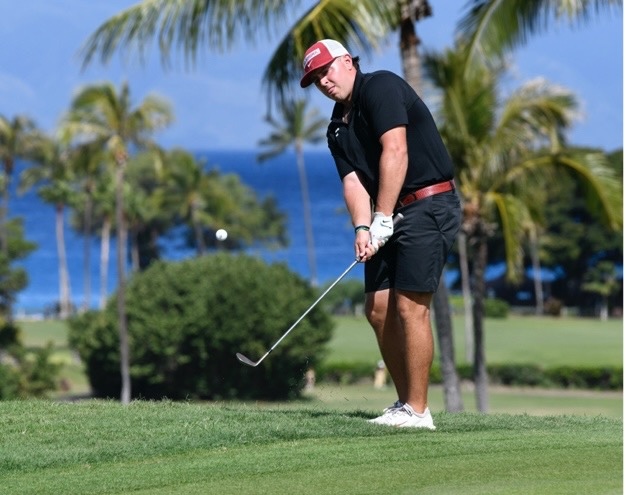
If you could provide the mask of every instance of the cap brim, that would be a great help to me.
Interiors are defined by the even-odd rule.
[[[310,86],[314,82],[313,77],[322,69],[329,66],[334,62],[335,58],[323,65],[310,69],[302,78],[299,85],[303,88]]]
[[[312,84],[313,83],[312,79],[314,71],[316,70],[312,70],[305,74],[302,78],[300,82],[301,89],[302,88],[306,88]]]

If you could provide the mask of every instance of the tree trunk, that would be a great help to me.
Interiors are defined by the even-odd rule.
[[[600,320],[603,321],[608,321],[609,317],[609,301],[608,297],[603,296],[601,301],[600,312]]]
[[[303,206],[305,231],[309,264],[311,286],[317,287],[318,283],[317,277],[316,258],[313,229],[307,178],[306,171],[301,143],[296,143],[296,155]]]
[[[63,319],[67,318],[71,312],[71,307],[70,284],[66,250],[64,235],[64,205],[57,203],[56,208],[55,228],[56,232],[57,249],[59,260],[59,317]]]
[[[541,271],[541,266],[539,256],[538,236],[535,228],[531,228],[530,233],[530,251],[533,269],[533,275],[535,294],[535,303],[536,305],[535,312],[538,316],[543,314],[543,304],[544,298]]]
[[[465,346],[465,358],[468,363],[472,363],[474,359],[473,349],[474,345],[473,339],[474,323],[472,305],[472,299],[471,282],[467,249],[467,235],[462,231],[460,231],[457,238],[459,254],[459,260],[461,279],[464,308]]]
[[[88,310],[91,304],[91,263],[90,259],[91,249],[91,232],[92,214],[93,202],[91,192],[88,191],[83,220],[83,272],[84,294],[83,309],[84,311]]]
[[[433,302],[435,317],[435,323],[440,354],[440,364],[443,378],[444,398],[444,404],[447,412],[462,412],[464,409],[461,392],[460,383],[454,359],[454,344],[452,336],[451,317],[449,305],[447,289],[442,277],[440,281],[438,289],[433,298]]]
[[[476,404],[477,410],[484,413],[488,412],[488,376],[487,372],[484,339],[484,299],[486,291],[485,288],[485,272],[487,261],[487,242],[484,235],[478,234],[477,254],[474,266],[474,280],[475,284],[474,299],[474,367],[473,371],[475,388]]]
[[[124,215],[124,203],[123,190],[126,161],[123,159],[118,162],[116,173],[116,212],[117,234],[117,275],[118,279],[117,290],[118,329],[119,333],[120,359],[120,369],[122,385],[121,390],[121,400],[122,404],[129,404],[131,397],[130,359],[126,307],[126,284],[125,280],[126,260],[127,233]]]
[[[422,89],[421,62],[418,49],[420,42],[415,30],[414,21],[411,17],[403,16],[400,27],[400,50],[404,76],[405,80],[410,81],[411,86],[420,94]]]
[[[132,272],[137,273],[140,269],[140,263],[139,246],[138,235],[137,230],[133,228],[129,231],[130,233],[131,241],[130,245],[131,249],[131,268]]]
[[[103,222],[101,238],[100,277],[100,302],[99,306],[101,310],[105,308],[108,295],[108,269],[110,249],[111,220],[107,215]]]
[[[196,208],[194,205],[193,209],[192,216],[191,214],[196,246],[196,251],[198,258],[204,255],[206,251],[206,245],[204,239],[204,234],[202,225],[196,218],[197,214],[195,213]]]

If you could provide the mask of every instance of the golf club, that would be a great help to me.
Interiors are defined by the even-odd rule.
[[[258,366],[280,343],[317,304],[355,267],[360,262],[356,258],[343,272],[314,302],[295,322],[272,346],[257,362],[253,361],[241,353],[236,353],[236,356],[239,361],[249,366],[254,367]],[[397,213],[394,217],[393,224],[396,225],[403,219],[403,215],[401,213]]]

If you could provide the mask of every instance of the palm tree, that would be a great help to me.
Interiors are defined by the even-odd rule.
[[[175,150],[167,155],[166,159],[169,165],[164,180],[164,185],[160,191],[160,202],[163,209],[172,211],[184,221],[188,223],[192,231],[197,255],[201,256],[205,254],[207,248],[204,230],[208,227],[217,223],[215,218],[207,208],[207,192],[210,187],[210,176],[205,174],[201,166],[191,154],[180,150]]]
[[[522,248],[527,227],[536,215],[533,210],[542,206],[536,191],[546,178],[563,169],[570,171],[587,189],[591,203],[613,229],[621,229],[621,184],[601,154],[566,149],[565,132],[576,117],[576,101],[571,93],[542,81],[530,81],[499,104],[498,83],[503,70],[481,68],[467,73],[464,66],[466,52],[462,49],[448,50],[442,55],[427,55],[425,66],[430,79],[443,95],[440,109],[442,125],[441,131],[458,170],[459,187],[464,201],[463,229],[473,255],[472,272],[474,301],[473,306],[474,330],[474,375],[478,411],[487,411],[487,377],[484,347],[484,327],[485,270],[488,259],[487,242],[499,228],[504,239],[508,275],[513,282],[520,276],[522,265]]]
[[[64,318],[69,316],[72,309],[69,273],[65,245],[65,207],[72,206],[75,202],[76,193],[74,189],[73,163],[76,157],[76,153],[68,149],[61,143],[53,139],[41,136],[38,146],[37,157],[32,166],[25,169],[20,176],[20,192],[24,192],[34,186],[38,186],[37,193],[43,201],[54,206],[55,212],[55,227],[57,247],[59,262],[59,317]]]
[[[130,363],[127,323],[125,285],[127,232],[124,202],[124,189],[126,169],[130,147],[142,149],[152,146],[150,138],[151,134],[169,124],[172,119],[172,113],[168,105],[160,98],[147,96],[136,108],[132,106],[128,84],[124,83],[118,92],[113,85],[106,83],[85,87],[72,101],[71,109],[63,123],[63,133],[78,143],[98,143],[113,158],[115,165],[114,171],[117,236],[117,303],[120,345],[120,363],[122,383],[121,402],[128,405],[131,397]]]
[[[106,151],[101,148],[99,143],[95,142],[75,147],[72,152],[75,156],[73,166],[77,184],[78,198],[73,211],[82,215],[76,221],[76,225],[83,234],[83,272],[84,298],[82,309],[88,310],[91,300],[91,244],[93,231],[95,194],[98,186],[101,182],[110,180],[106,176],[107,166],[106,162],[107,158]]]
[[[313,287],[318,285],[316,264],[315,247],[307,178],[304,156],[304,143],[317,143],[325,138],[325,131],[329,120],[320,117],[316,109],[308,112],[306,99],[292,102],[283,102],[280,106],[280,120],[268,115],[266,120],[273,130],[269,137],[258,143],[267,149],[256,157],[261,163],[285,152],[289,147],[294,146],[303,206],[303,213],[310,273],[310,280]]]
[[[464,64],[467,73],[474,68],[491,64],[517,47],[524,45],[531,36],[546,32],[553,27],[555,21],[565,18],[573,25],[589,20],[596,13],[622,10],[622,0],[585,0],[579,1],[555,0],[473,0],[467,3],[467,10],[458,23],[458,29],[467,44],[466,60]]]

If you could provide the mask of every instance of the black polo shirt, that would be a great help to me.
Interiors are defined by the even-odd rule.
[[[364,74],[359,71],[356,76],[352,97],[353,107],[348,125],[342,122],[343,105],[339,103],[335,104],[327,133],[328,144],[341,179],[352,171],[359,172],[373,201],[377,198],[379,178],[379,162],[382,149],[380,138],[386,131],[399,126],[406,126],[408,146],[408,169],[400,195],[405,195],[419,188],[452,179],[453,175],[453,166],[430,111],[412,88],[400,76],[388,71],[380,71]]]

